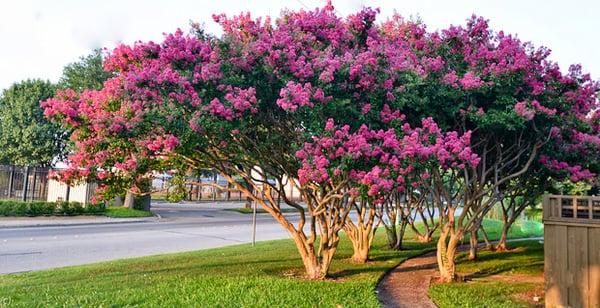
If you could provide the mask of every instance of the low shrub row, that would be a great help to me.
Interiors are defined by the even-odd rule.
[[[0,216],[40,216],[63,215],[69,216],[74,215],[90,214],[90,215],[103,213],[106,209],[104,204],[89,204],[85,206],[78,202],[67,202],[63,201],[53,202],[47,202],[39,201],[27,202],[12,200],[0,200]]]

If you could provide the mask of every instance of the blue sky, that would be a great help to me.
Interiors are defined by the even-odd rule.
[[[128,0],[91,0],[83,1],[69,0],[43,1],[21,0],[2,3],[0,14],[0,89],[8,87],[13,82],[28,78],[40,78],[57,81],[64,66],[98,47],[113,47],[120,42],[131,43],[137,40],[161,40],[163,32],[172,32],[178,28],[188,29],[190,20],[203,23],[209,32],[218,33],[219,29],[212,20],[211,14],[223,12],[230,15],[249,10],[253,16],[276,15],[283,9],[313,8],[324,5],[324,0],[254,1],[232,0],[204,1],[182,0],[159,1]],[[344,15],[354,12],[364,6],[380,7],[382,12],[380,19],[390,16],[395,10],[404,16],[419,16],[428,26],[429,30],[444,28],[451,24],[461,24],[473,13],[488,18],[493,28],[516,34],[524,41],[531,41],[537,46],[543,45],[552,49],[552,59],[557,61],[564,70],[572,63],[581,63],[585,71],[590,72],[593,78],[600,79],[600,40],[597,32],[600,28],[600,1],[586,0],[561,1],[557,0],[542,1],[524,0],[482,1],[469,0],[437,1],[414,0],[388,1],[333,0],[337,13]]]

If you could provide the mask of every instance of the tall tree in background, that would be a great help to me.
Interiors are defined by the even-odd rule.
[[[84,90],[98,90],[102,88],[104,81],[111,77],[113,74],[104,70],[103,67],[103,59],[101,49],[94,49],[90,55],[80,57],[79,61],[68,64],[63,70],[63,75],[60,80],[58,86],[61,88],[68,88],[80,93]]]
[[[38,103],[53,96],[56,86],[48,81],[38,80],[27,80],[15,84],[3,91],[0,97],[0,162],[6,164],[37,166],[50,166],[54,159],[64,156],[65,152],[64,140],[68,137],[66,131],[58,124],[49,122],[44,116],[43,111]]]

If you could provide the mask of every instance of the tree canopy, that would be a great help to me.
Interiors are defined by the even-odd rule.
[[[58,84],[59,87],[65,89],[69,88],[79,92],[90,89],[94,90],[98,90],[102,88],[104,81],[111,77],[113,73],[103,70],[103,58],[101,49],[94,49],[89,55],[80,57],[78,61],[71,63],[64,67],[63,72]]]
[[[43,110],[39,107],[40,102],[53,96],[56,87],[51,82],[40,80],[27,80],[14,84],[3,91],[0,97],[0,163],[27,166],[50,166],[54,159],[64,155],[65,149],[63,141],[65,137],[65,130],[58,124],[52,123],[44,117]]]

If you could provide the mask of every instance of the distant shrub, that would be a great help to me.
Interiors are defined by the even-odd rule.
[[[27,215],[32,216],[44,216],[53,215],[55,211],[55,203],[47,202],[42,202],[36,201],[38,202],[32,202],[27,205],[29,205],[29,209],[28,210]]]
[[[106,211],[106,205],[103,203],[98,203],[96,204],[89,204],[85,207],[86,211],[86,213],[91,214],[98,214],[102,213]]]
[[[91,215],[105,213],[106,208],[103,203],[95,204],[89,204],[85,206],[79,202],[68,202],[64,201],[52,202],[39,201],[27,202],[12,200],[0,200],[0,216],[39,216],[62,215],[73,216],[71,215],[93,214]]]

